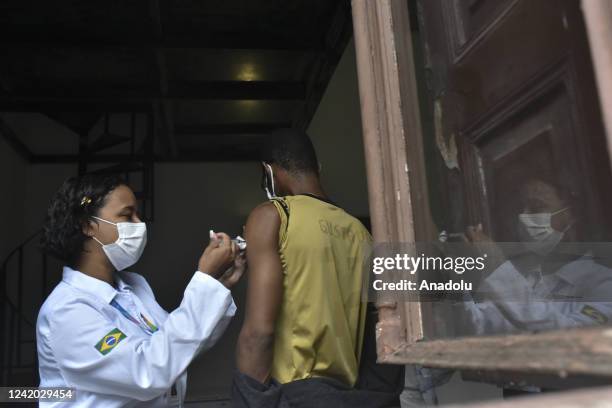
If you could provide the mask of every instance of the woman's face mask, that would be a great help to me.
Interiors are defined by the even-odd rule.
[[[544,256],[549,254],[559,243],[562,239],[569,226],[562,232],[558,231],[552,227],[551,220],[553,216],[567,210],[569,207],[564,208],[554,212],[530,213],[523,213],[519,214],[519,221],[521,225],[522,241],[526,243],[528,248],[537,254]]]
[[[147,235],[146,224],[142,222],[137,223],[125,222],[114,223],[92,215],[94,219],[116,226],[118,231],[118,239],[114,243],[108,244],[104,244],[95,237],[91,237],[101,245],[104,252],[111,263],[117,271],[123,270],[135,264],[140,258],[146,245],[147,239]]]

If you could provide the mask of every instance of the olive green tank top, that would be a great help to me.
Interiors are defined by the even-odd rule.
[[[364,250],[371,241],[371,236],[361,222],[332,203],[307,195],[296,195],[272,200],[281,218],[279,234],[279,249],[284,275],[284,290],[281,308],[276,325],[273,356],[272,376],[281,383],[313,377],[334,378],[352,387],[356,382],[364,334],[366,303],[362,295]]]

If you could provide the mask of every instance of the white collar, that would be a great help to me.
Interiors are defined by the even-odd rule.
[[[100,298],[109,304],[114,298],[118,292],[113,286],[106,282],[88,275],[79,271],[73,269],[67,266],[64,266],[63,271],[63,281],[71,286]],[[115,273],[114,276],[118,289],[122,291],[131,290],[131,286],[123,281],[119,273]]]

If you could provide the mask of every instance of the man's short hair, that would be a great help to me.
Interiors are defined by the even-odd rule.
[[[311,141],[307,133],[301,130],[289,128],[284,128],[272,132],[264,141],[261,148],[260,159],[265,162],[271,164],[273,163],[293,174],[306,173],[311,173],[318,174],[318,162],[315,150]]]

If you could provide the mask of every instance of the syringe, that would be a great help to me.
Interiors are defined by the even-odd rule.
[[[232,239],[232,242],[236,243],[240,251],[242,251],[246,250],[247,245],[246,240],[239,235]],[[210,239],[216,239],[217,237],[215,232],[211,229],[209,233]]]

